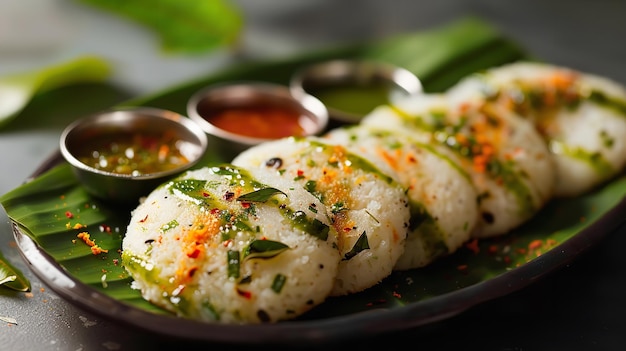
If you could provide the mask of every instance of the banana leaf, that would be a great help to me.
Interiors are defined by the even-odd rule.
[[[88,195],[73,175],[68,164],[58,155],[49,164],[36,172],[33,179],[0,197],[0,201],[12,222],[18,243],[27,258],[31,255],[39,257],[34,270],[58,292],[82,306],[98,313],[165,334],[214,341],[244,342],[281,341],[354,336],[366,329],[378,332],[396,330],[423,324],[457,313],[475,304],[515,291],[568,262],[616,227],[626,191],[626,178],[621,176],[588,194],[572,200],[553,200],[534,218],[509,234],[501,237],[470,242],[455,253],[424,268],[393,273],[381,283],[363,292],[343,297],[334,297],[297,319],[274,326],[247,326],[243,337],[240,326],[197,325],[172,316],[142,299],[138,291],[131,289],[131,279],[120,263],[121,243],[131,210],[110,205]],[[374,43],[366,43],[311,53],[279,61],[245,63],[157,94],[128,101],[122,105],[152,106],[185,113],[187,99],[197,90],[209,84],[231,80],[259,80],[287,83],[291,74],[300,66],[320,60],[338,58],[360,58],[375,59],[403,66],[419,76],[427,91],[441,91],[468,74],[479,70],[529,57],[522,49],[480,20],[467,19],[428,31],[405,35]],[[81,232],[89,232],[92,239],[107,253],[95,254],[77,235]],[[228,161],[209,151],[198,167],[214,162]],[[44,269],[56,272],[55,279],[45,278]],[[70,289],[56,281],[70,279]]]
[[[0,284],[11,289],[18,291],[27,292],[31,290],[31,285],[27,278],[16,268],[5,259],[4,255],[0,251]]]

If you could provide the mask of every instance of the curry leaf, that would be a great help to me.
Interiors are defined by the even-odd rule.
[[[261,258],[272,258],[290,248],[285,244],[280,242],[269,240],[255,240],[250,243],[247,247],[244,252],[244,259]]]
[[[357,240],[356,242],[350,251],[345,254],[342,260],[349,260],[361,252],[370,248],[368,238],[365,231],[364,231]]]
[[[277,194],[282,194],[286,196],[286,194],[280,190],[272,187],[267,187],[269,188],[264,188],[253,192],[247,193],[242,195],[237,198],[238,201],[263,202],[267,201],[273,196]]]

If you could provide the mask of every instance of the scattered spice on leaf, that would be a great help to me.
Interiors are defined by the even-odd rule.
[[[87,245],[91,247],[91,250],[94,255],[97,255],[101,253],[107,253],[108,251],[109,250],[103,249],[97,245],[94,241],[90,239],[90,234],[87,232],[82,232],[78,234],[77,233],[77,237],[83,240]]]

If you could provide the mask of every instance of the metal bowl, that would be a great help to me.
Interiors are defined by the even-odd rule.
[[[119,203],[136,204],[139,198],[146,195],[158,185],[188,169],[197,163],[206,151],[208,143],[206,135],[198,125],[190,119],[175,112],[160,109],[139,107],[106,111],[77,120],[66,127],[60,136],[60,149],[63,156],[71,166],[78,179],[89,193],[104,200]],[[126,173],[100,167],[96,160],[96,165],[85,161],[86,157],[98,156],[94,141],[98,140],[109,143],[118,141],[123,136],[131,136],[135,139],[150,140],[159,140],[161,146],[167,150],[165,144],[166,140],[176,152],[178,162],[168,168],[151,171]],[[147,145],[138,143],[134,155],[128,150],[128,159],[138,159],[138,155],[150,149]],[[163,161],[174,157],[172,152]]]
[[[290,87],[295,97],[308,94],[315,96],[325,104],[329,113],[330,120],[336,124],[352,124],[357,123],[376,106],[387,103],[391,103],[410,95],[422,93],[422,85],[419,79],[411,72],[403,68],[381,62],[362,60],[332,60],[309,65],[297,70],[290,80]],[[353,105],[349,110],[345,105],[349,103]]]
[[[211,144],[220,154],[224,159],[231,159],[244,150],[252,146],[268,141],[290,136],[303,136],[316,135],[324,131],[328,123],[328,112],[325,106],[316,98],[307,94],[302,94],[297,98],[291,95],[289,87],[273,83],[261,82],[242,81],[217,84],[206,87],[197,92],[189,99],[187,107],[187,114],[193,120],[209,135]],[[283,120],[276,120],[277,116],[282,116]],[[297,125],[297,133],[293,132]],[[220,124],[216,119],[220,117]],[[294,128],[287,128],[290,124]]]

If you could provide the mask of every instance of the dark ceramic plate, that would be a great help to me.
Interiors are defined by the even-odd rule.
[[[270,325],[226,325],[199,322],[175,317],[143,300],[137,291],[130,288],[130,279],[119,262],[122,236],[130,215],[130,209],[119,208],[90,197],[79,184],[58,153],[36,170],[27,183],[0,197],[0,201],[12,222],[14,233],[19,249],[37,276],[59,295],[80,307],[111,320],[164,335],[191,340],[245,344],[272,344],[299,345],[360,338],[364,332],[373,335],[413,328],[444,319],[484,302],[517,291],[563,266],[600,241],[621,223],[626,209],[626,178],[621,176],[588,194],[568,201],[553,200],[530,221],[506,236],[473,243],[423,269],[394,273],[378,285],[361,293],[330,299],[298,319]],[[129,102],[125,105],[158,107],[184,113],[188,98],[198,89],[217,82],[246,79],[286,83],[297,68],[320,60],[340,58],[363,58],[383,60],[409,69],[421,79],[426,91],[440,91],[462,77],[474,71],[524,58],[524,53],[491,29],[476,21],[465,21],[428,33],[420,33],[369,45],[351,47],[278,62],[242,65],[156,95]],[[108,254],[94,256],[86,245],[76,245],[77,224],[84,224],[98,244],[108,250]],[[204,162],[224,161],[217,150],[206,153]],[[413,61],[426,51],[438,61]],[[462,43],[458,45],[443,45],[447,42]],[[56,104],[65,103],[57,98]]]
[[[61,296],[80,307],[107,318],[161,334],[193,340],[236,343],[278,343],[326,342],[358,337],[365,330],[372,335],[411,328],[447,318],[475,305],[517,291],[569,262],[602,239],[623,221],[623,214],[626,210],[626,178],[619,178],[590,194],[571,201],[553,201],[530,222],[507,236],[483,241],[474,246],[463,248],[453,255],[423,269],[394,273],[379,285],[359,294],[331,299],[299,319],[271,325],[225,325],[204,323],[175,317],[146,303],[129,286],[130,280],[116,261],[120,257],[114,250],[121,244],[118,229],[125,225],[126,211],[116,211],[88,196],[72,177],[68,165],[56,154],[34,174],[34,180],[3,197],[2,201],[12,221],[14,233],[19,249],[37,276]],[[82,245],[71,244],[76,232],[66,228],[68,210],[88,228],[112,228],[94,236],[101,246],[109,249],[109,256],[96,258]]]

